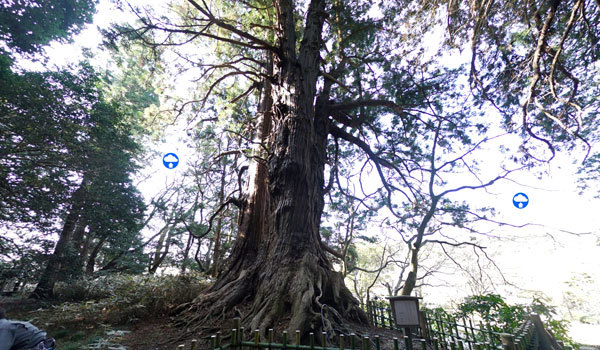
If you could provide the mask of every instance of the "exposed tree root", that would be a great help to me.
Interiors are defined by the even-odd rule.
[[[260,264],[260,258],[247,269],[239,269],[236,278],[224,277],[215,286],[196,298],[193,302],[178,308],[179,315],[176,325],[184,328],[186,333],[202,333],[203,328],[217,323],[225,323],[235,317],[241,317],[241,325],[247,329],[254,330],[258,329],[264,337],[270,328],[286,329],[291,333],[300,330],[302,338],[306,338],[310,332],[317,334],[326,332],[330,335],[348,331],[350,322],[366,324],[368,321],[358,302],[344,285],[342,275],[330,269],[327,263],[321,265],[322,259],[313,254],[306,253],[295,262],[280,265],[273,263]],[[247,310],[242,305],[250,305],[249,309],[243,313],[239,309]]]

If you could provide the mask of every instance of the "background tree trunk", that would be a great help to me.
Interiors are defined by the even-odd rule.
[[[104,236],[97,242],[88,259],[86,267],[86,273],[89,277],[93,276],[94,271],[95,269],[96,260],[102,247],[106,241],[108,236]]]
[[[419,249],[413,246],[410,251],[411,256],[410,261],[410,269],[406,279],[402,288],[401,295],[405,296],[409,296],[415,288],[417,279],[418,267],[418,257]]]
[[[184,251],[182,264],[181,267],[181,273],[182,275],[186,273],[187,265],[188,265],[187,261],[191,247],[192,247],[194,238],[190,233],[188,236],[188,240],[186,244],[186,247]]]
[[[221,239],[222,241],[221,235],[223,224],[224,213],[221,213],[217,220],[217,224],[215,228],[214,250],[213,255],[213,263],[209,273],[213,276],[218,276],[220,269]],[[225,199],[226,172],[227,168],[225,162],[225,157],[222,161],[221,179],[218,197],[219,199],[219,207],[224,203]],[[226,150],[229,148],[229,140],[228,138]]]
[[[163,249],[168,253],[168,247],[172,229],[168,222],[161,231],[161,234],[157,243],[152,261],[148,267],[148,271],[150,274],[154,274],[164,259],[165,255],[163,253]]]
[[[67,260],[70,252],[74,252],[73,239],[80,217],[82,205],[85,199],[85,186],[87,186],[85,176],[82,183],[73,194],[69,211],[65,219],[58,241],[38,284],[30,296],[30,298],[43,299],[48,299],[53,297],[53,289],[55,284],[61,277],[65,269],[70,264]]]

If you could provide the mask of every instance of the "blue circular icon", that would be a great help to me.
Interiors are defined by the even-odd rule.
[[[163,158],[163,163],[166,168],[171,169],[176,168],[179,162],[179,159],[176,154],[172,153],[167,153]]]
[[[517,193],[513,198],[513,203],[516,208],[520,209],[524,209],[528,205],[529,201],[529,199],[527,195],[523,193]]]

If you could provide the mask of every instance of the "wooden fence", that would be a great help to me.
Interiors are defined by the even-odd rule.
[[[429,310],[425,310],[420,312],[423,321],[420,328],[412,330],[414,336],[420,337],[431,343],[434,349],[469,350],[489,350],[496,349],[525,350],[538,349],[538,343],[536,337],[535,327],[532,321],[527,319],[511,334],[492,331],[490,324],[477,323],[477,325],[469,318],[457,318],[447,314],[442,314]],[[391,308],[380,306],[372,302],[367,309],[370,321],[377,327],[399,330],[393,320]]]
[[[208,349],[215,350],[223,350],[227,349],[234,350],[265,349],[278,349],[325,350],[386,350],[413,349],[413,344],[409,344],[409,337],[402,337],[402,341],[398,337],[391,338],[388,346],[384,348],[383,339],[379,336],[370,337],[368,336],[360,337],[354,334],[346,335],[341,334],[334,337],[336,339],[329,339],[325,331],[319,335],[319,339],[321,345],[317,345],[317,336],[313,333],[309,333],[308,344],[301,344],[300,335],[300,331],[296,331],[292,340],[287,331],[283,331],[280,338],[280,342],[276,342],[273,329],[269,329],[267,339],[261,339],[260,333],[257,329],[247,338],[244,327],[232,329],[227,340],[225,342],[220,332],[210,338],[210,344]],[[425,339],[416,340],[420,346],[416,350],[427,350],[427,345]],[[197,341],[193,340],[188,349],[195,350],[199,350]],[[186,349],[185,345],[180,345],[177,349],[182,350]],[[239,325],[239,318],[233,321]]]
[[[458,318],[445,314],[437,313],[430,310],[425,310],[421,312],[421,317],[424,321],[420,328],[413,330],[415,336],[421,337],[431,341],[437,339],[441,344],[445,344],[446,348],[450,348],[452,344],[456,344],[462,341],[472,350],[475,343],[483,343],[486,349],[493,349],[498,348],[501,344],[501,333],[493,332],[489,323],[485,327],[481,322],[475,327],[471,319],[463,318]],[[375,303],[371,303],[367,309],[368,315],[374,326],[389,329],[400,329],[394,324],[391,308],[379,306]]]
[[[425,311],[421,316],[425,320],[421,328],[415,329],[409,334],[398,334],[398,337],[386,338],[377,335],[372,337],[367,336],[361,337],[354,334],[339,334],[331,336],[326,333],[317,334],[309,333],[308,344],[301,344],[300,330],[291,335],[285,331],[276,338],[273,329],[269,329],[266,339],[262,339],[259,330],[246,333],[244,328],[240,326],[240,319],[234,319],[234,326],[225,339],[220,331],[211,337],[208,347],[199,348],[197,342],[193,340],[188,348],[192,350],[208,349],[215,350],[285,349],[320,350],[401,350],[490,350],[494,349],[511,350],[539,350],[534,323],[527,318],[512,334],[499,333],[492,331],[490,325],[485,326],[479,322],[475,327],[472,320],[464,318],[458,319],[448,315]],[[371,320],[376,327],[401,331],[394,323],[390,309],[371,304],[367,312]],[[180,345],[177,350],[186,350],[185,345]]]

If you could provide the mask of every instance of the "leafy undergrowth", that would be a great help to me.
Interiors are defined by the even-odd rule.
[[[68,284],[57,285],[55,290],[56,300],[47,302],[28,299],[24,296],[0,299],[0,306],[6,309],[8,318],[28,321],[47,331],[49,335],[55,338],[61,350],[88,349],[174,349],[178,342],[170,339],[176,338],[178,330],[171,328],[169,314],[174,307],[193,300],[208,284],[207,280],[201,276],[190,275],[180,276],[139,276],[118,275],[92,280],[83,280]]]
[[[208,348],[208,336],[222,329],[232,329],[233,325],[231,320],[216,320],[200,327],[205,333],[197,337],[191,336],[181,339],[184,330],[173,327],[170,315],[173,308],[181,304],[193,301],[209,283],[203,276],[140,276],[114,275],[91,280],[84,280],[68,284],[57,285],[55,290],[56,300],[49,302],[28,299],[24,296],[0,299],[0,306],[6,309],[8,318],[28,321],[45,330],[56,339],[60,350],[92,349],[107,350],[143,349],[148,350],[174,350],[181,344],[190,345],[192,338],[197,338],[199,350]],[[355,333],[366,335],[380,335],[383,344],[391,348],[391,343],[394,337],[401,337],[398,332],[361,325],[347,325],[351,328],[344,330],[346,334]],[[240,312],[245,313],[251,309],[251,303],[245,306],[240,306]],[[280,334],[288,325],[282,323],[275,333]],[[229,333],[224,331],[223,335],[226,342]]]

